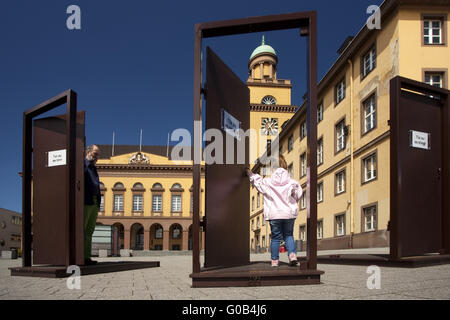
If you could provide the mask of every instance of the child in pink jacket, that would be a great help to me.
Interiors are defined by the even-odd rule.
[[[264,197],[264,217],[266,221],[269,221],[271,229],[271,251],[272,267],[277,267],[279,264],[279,254],[280,242],[284,239],[288,253],[289,263],[292,267],[298,264],[296,253],[296,248],[293,235],[293,229],[295,220],[298,214],[298,202],[302,194],[302,190],[298,182],[291,178],[287,170],[287,164],[283,156],[279,155],[278,165],[271,165],[275,170],[271,176],[263,179],[260,175],[254,174],[247,168],[247,173],[250,178],[250,181]]]

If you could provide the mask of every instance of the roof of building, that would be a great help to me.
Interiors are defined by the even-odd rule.
[[[3,208],[0,208],[0,214],[6,214],[19,215],[23,215],[19,212],[17,212]]]
[[[276,56],[276,53],[274,49],[270,46],[265,44],[265,39],[263,34],[262,39],[262,44],[254,50],[250,58],[251,61],[254,57],[255,57],[262,54],[271,54],[275,56]]]

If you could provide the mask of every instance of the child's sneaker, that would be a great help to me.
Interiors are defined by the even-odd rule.
[[[298,264],[298,262],[297,257],[295,253],[291,253],[289,256],[289,265],[292,266],[297,266]]]
[[[278,267],[279,265],[279,260],[272,260],[271,265],[273,267]]]

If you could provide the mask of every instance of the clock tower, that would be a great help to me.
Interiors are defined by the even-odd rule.
[[[250,91],[250,127],[257,131],[257,154],[259,158],[262,155],[275,139],[279,133],[284,122],[288,120],[295,114],[296,106],[291,105],[291,93],[292,85],[290,80],[278,79],[277,72],[278,57],[275,51],[271,46],[266,44],[263,35],[261,45],[254,50],[250,57],[248,65],[249,73],[249,77],[247,81],[247,85]]]

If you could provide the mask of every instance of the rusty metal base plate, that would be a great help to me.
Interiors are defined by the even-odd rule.
[[[143,262],[137,261],[119,261],[117,262],[100,262],[95,265],[84,266],[80,266],[81,276],[104,273],[108,273],[132,270],[159,267],[161,262],[157,261],[147,261]],[[63,278],[71,276],[73,273],[67,273],[67,266],[56,266],[38,265],[40,266],[22,267],[15,267],[9,268],[11,271],[11,276],[43,277],[44,278]]]
[[[217,287],[245,287],[268,286],[310,285],[320,284],[320,276],[325,272],[318,270],[305,270],[304,265],[291,268],[288,264],[280,262],[280,266],[275,268],[271,267],[271,262],[254,262],[248,265],[234,267],[220,268],[204,268],[198,273],[194,273],[189,276],[192,278],[192,287],[196,288]]]
[[[375,265],[387,267],[392,267],[415,268],[437,265],[450,264],[450,255],[430,255],[406,257],[396,260],[392,260],[388,254],[338,254],[336,255],[328,255],[318,256],[317,259],[318,263],[323,264],[357,265],[361,265],[366,266]]]

